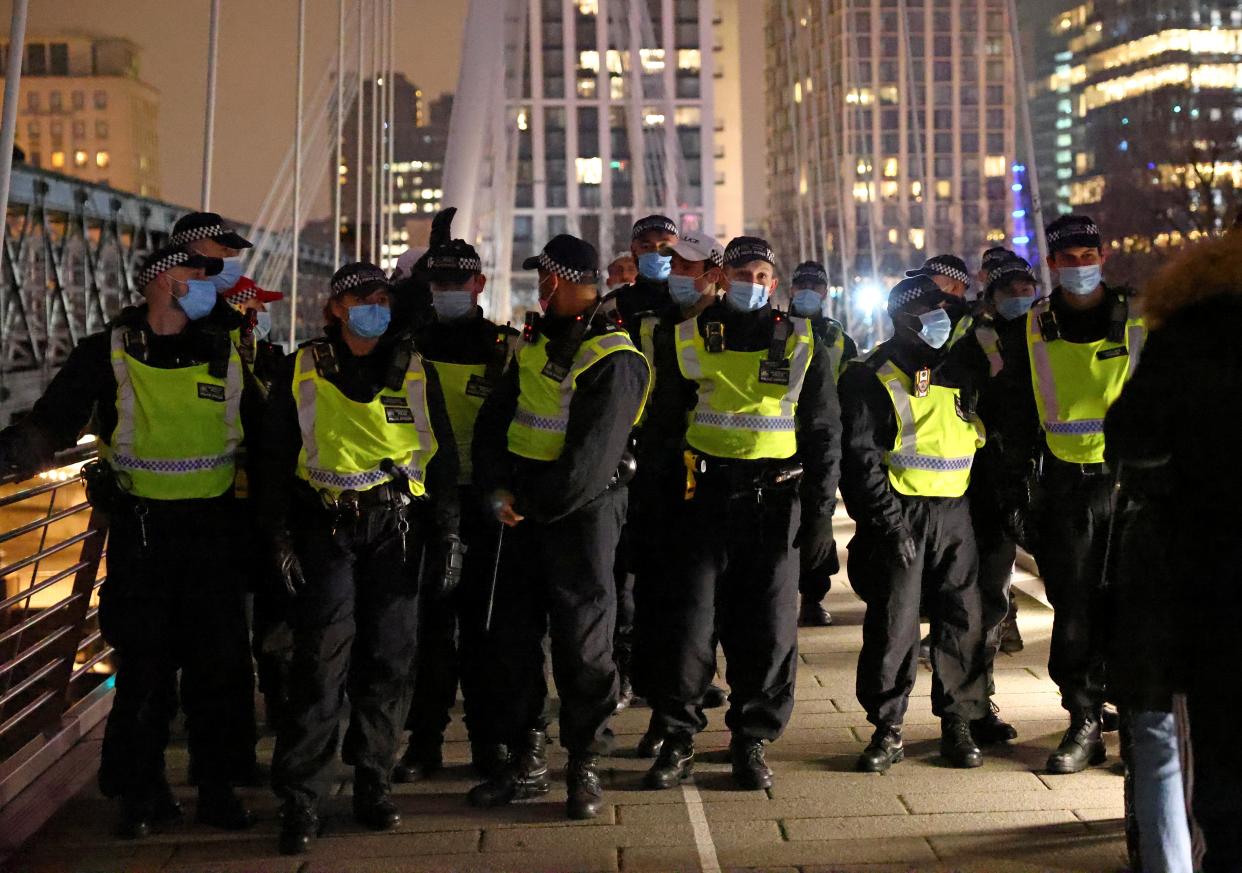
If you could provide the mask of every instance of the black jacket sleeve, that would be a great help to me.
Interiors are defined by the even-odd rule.
[[[884,457],[896,438],[896,422],[891,400],[871,369],[863,364],[850,364],[842,375],[840,384],[843,430],[843,453],[841,479],[841,490],[848,512],[860,527],[881,534],[903,529],[901,506],[890,485]]]
[[[826,347],[816,342],[797,406],[797,452],[804,469],[801,490],[803,516],[830,517],[835,509],[837,490],[840,478],[841,450],[841,407],[831,360]]]
[[[1001,481],[1002,489],[1013,488],[1030,473],[1042,450],[1044,441],[1035,400],[1032,376],[1025,342],[1009,341],[1002,344],[1003,369],[988,389],[999,397],[998,403],[988,405],[996,410],[983,421],[990,435],[995,435],[1002,449]]]
[[[438,536],[457,535],[460,524],[460,504],[457,484],[459,476],[459,463],[456,442],[446,407],[438,375],[432,363],[424,359],[423,364],[427,379],[427,400],[433,434],[437,444],[436,453],[428,463],[426,473],[426,484],[432,507],[432,513]]]
[[[293,388],[295,353],[287,356],[274,368],[272,388],[263,412],[259,438],[255,447],[256,463],[252,464],[251,482],[259,508],[259,521],[264,528],[273,532],[287,529],[289,522],[289,510],[296,483],[296,466],[302,443]]]
[[[579,509],[606,490],[626,450],[632,428],[647,389],[650,369],[640,353],[618,352],[606,356],[580,376],[570,405],[565,444],[561,455],[554,461],[529,465],[523,472],[517,491],[516,512],[540,522],[553,522]]]
[[[669,321],[663,321],[657,326],[654,336],[653,387],[647,409],[647,416],[639,435],[638,456],[640,467],[658,476],[670,475],[672,470],[680,470],[685,435],[688,424],[687,412],[694,407],[696,396],[695,385],[683,377],[678,366],[675,342],[675,328]]]
[[[485,497],[497,490],[513,491],[512,458],[508,452],[508,428],[516,412],[519,390],[519,372],[516,356],[510,362],[497,384],[483,403],[475,422],[472,444],[472,463],[475,483],[480,494]]]
[[[109,334],[105,332],[85,338],[73,351],[28,415],[0,433],[0,471],[16,473],[20,478],[28,478],[51,464],[56,453],[74,446],[90,421],[98,403],[111,399],[115,402],[116,387],[110,363]]]
[[[843,334],[844,348],[842,358],[842,365],[849,361],[856,359],[858,356],[858,348],[856,343],[851,336],[847,334]]]

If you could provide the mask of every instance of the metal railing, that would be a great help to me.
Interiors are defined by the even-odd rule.
[[[86,499],[79,468],[96,455],[94,444],[81,446],[57,456],[57,467],[23,483],[0,478],[0,661],[0,808],[10,801],[60,755],[55,746],[81,737],[107,713],[111,691],[111,653],[98,628],[98,591],[106,575],[100,572],[105,556],[106,525],[102,516],[93,511]]]

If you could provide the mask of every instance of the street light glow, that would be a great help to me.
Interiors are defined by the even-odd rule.
[[[884,290],[880,284],[874,280],[865,280],[854,287],[854,299],[855,307],[863,313],[870,314],[881,308],[884,304],[886,295]]]

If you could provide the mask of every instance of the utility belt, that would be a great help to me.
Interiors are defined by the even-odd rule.
[[[791,459],[745,460],[724,459],[687,450],[684,454],[687,476],[685,500],[692,500],[700,488],[713,495],[731,498],[752,496],[761,501],[764,493],[795,490],[804,473],[803,465]]]
[[[1082,484],[1089,484],[1111,482],[1113,472],[1106,463],[1075,463],[1067,462],[1056,457],[1046,449],[1040,456],[1036,472],[1036,480],[1043,488],[1055,490],[1067,490]]]
[[[415,501],[409,490],[408,480],[403,477],[363,491],[346,490],[337,494],[324,490],[316,490],[307,483],[300,481],[296,494],[303,504],[327,517],[331,522],[331,536],[335,536],[338,530],[345,527],[355,525],[378,514],[391,512],[397,519],[397,528],[401,541],[403,563],[408,557],[408,536],[410,529],[410,508]]]
[[[103,459],[95,459],[81,466],[81,475],[89,504],[97,511],[114,518],[124,513],[131,513],[138,525],[141,543],[144,549],[149,545],[147,520],[154,510],[157,515],[168,518],[193,517],[201,522],[206,518],[232,519],[236,510],[236,499],[232,489],[217,497],[168,500],[140,497],[127,491],[120,475]]]

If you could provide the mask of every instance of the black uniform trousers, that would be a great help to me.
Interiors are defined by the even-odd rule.
[[[494,686],[506,696],[494,712],[499,734],[512,744],[525,730],[542,725],[547,692],[544,670],[543,637],[550,632],[553,675],[560,701],[560,742],[572,755],[605,754],[611,749],[612,733],[609,723],[619,695],[619,681],[613,653],[616,606],[614,559],[627,505],[626,488],[611,488],[562,519],[545,524],[528,519],[505,531],[489,647],[494,653]]]
[[[273,763],[273,785],[281,800],[313,809],[328,790],[348,693],[350,712],[342,753],[345,763],[355,766],[355,784],[386,787],[409,706],[409,677],[415,660],[418,611],[418,560],[425,536],[426,522],[412,514],[404,557],[396,512],[383,506],[334,523],[332,514],[303,500],[293,510],[294,545],[306,578],[306,587],[290,602],[288,614],[294,640],[287,708],[279,725]]]
[[[694,498],[686,504],[682,516],[666,522],[676,529],[665,553],[670,569],[657,590],[651,590],[652,614],[660,622],[652,637],[658,646],[659,672],[651,679],[652,728],[667,736],[693,736],[707,725],[700,703],[715,674],[717,632],[727,661],[726,678],[731,690],[725,722],[737,739],[774,741],[783,731],[792,713],[797,651],[797,610],[799,559],[793,544],[801,513],[796,482],[763,491],[704,475],[698,478]]]
[[[857,697],[872,725],[902,725],[918,670],[920,598],[924,594],[932,625],[932,704],[935,715],[969,720],[981,717],[986,713],[982,617],[976,576],[979,565],[968,498],[919,498],[899,496],[904,522],[916,545],[916,558],[908,569],[894,565],[877,533],[861,528],[848,547],[849,582],[866,605],[856,683]]]
[[[467,548],[461,582],[456,592],[448,599],[437,598],[429,587],[420,596],[419,641],[412,700],[406,726],[411,732],[411,745],[438,745],[449,722],[460,679],[467,728],[471,742],[501,743],[507,740],[496,727],[497,712],[507,701],[508,690],[496,684],[485,624],[496,556],[499,523],[473,489],[461,488],[461,536]]]
[[[241,570],[235,501],[230,497],[205,500],[122,502],[110,512],[106,579],[100,594],[100,625],[105,640],[115,649],[115,695],[105,732],[99,777],[101,790],[108,796],[146,797],[164,778],[164,753],[178,704],[178,670],[181,708],[185,711],[190,752],[202,783],[227,782],[253,764],[255,739],[254,688],[245,611],[245,578]]]
[[[1034,553],[1054,614],[1048,673],[1060,690],[1063,707],[1072,714],[1098,716],[1104,700],[1104,671],[1108,616],[1107,601],[1103,587],[1113,479],[1100,465],[1096,475],[1084,475],[1081,469],[1046,458],[1040,501],[1034,517]]]
[[[1017,546],[1005,529],[996,476],[998,459],[991,449],[985,446],[977,455],[967,496],[969,500],[979,560],[977,579],[982,615],[987,693],[989,698],[995,693],[994,672],[995,660],[1000,648],[1002,625],[1010,611],[1010,587]]]
[[[805,568],[800,571],[799,586],[799,592],[803,600],[808,603],[821,603],[830,591],[832,586],[832,580],[831,561],[836,561],[835,557],[819,566]]]

